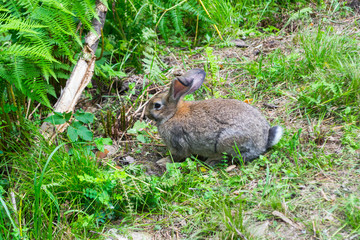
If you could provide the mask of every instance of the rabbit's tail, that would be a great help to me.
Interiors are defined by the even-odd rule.
[[[283,134],[283,130],[282,127],[278,126],[275,126],[271,128],[270,127],[269,131],[267,147],[269,148],[277,144],[280,140]]]

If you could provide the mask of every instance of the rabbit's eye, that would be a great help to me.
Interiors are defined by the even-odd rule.
[[[157,103],[155,103],[154,106],[155,109],[157,110],[161,109],[162,105],[163,104]]]

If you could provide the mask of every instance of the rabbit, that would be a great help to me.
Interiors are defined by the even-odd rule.
[[[239,156],[238,151],[239,150],[243,161],[250,161],[258,157],[280,141],[283,133],[282,127],[278,126],[271,127],[263,115],[256,108],[238,100],[232,99],[213,99],[198,101],[184,101],[183,97],[197,90],[202,84],[206,75],[205,71],[201,69],[191,69],[182,76],[175,78],[172,82],[169,91],[161,93],[152,98],[147,105],[145,110],[145,114],[150,120],[155,120],[159,133],[172,155],[174,161],[180,161],[192,155],[197,155],[207,158],[207,161],[222,161],[224,152],[225,153],[234,157]]]

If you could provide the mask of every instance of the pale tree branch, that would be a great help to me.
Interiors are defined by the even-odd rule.
[[[54,106],[54,111],[63,113],[66,112],[74,111],[76,105],[83,91],[88,84],[90,82],[94,72],[95,62],[96,59],[95,52],[98,46],[99,40],[105,21],[107,10],[106,6],[99,1],[97,1],[96,6],[96,11],[98,15],[99,21],[95,18],[93,19],[92,24],[93,28],[96,32],[90,31],[85,38],[85,44],[80,57],[69,78],[58,100]],[[67,128],[68,124],[67,123],[56,126],[56,131],[53,125],[49,123],[45,122],[40,126],[44,136],[51,139],[55,136],[56,132],[63,132]]]

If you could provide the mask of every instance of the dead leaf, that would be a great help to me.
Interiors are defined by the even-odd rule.
[[[322,188],[321,190],[320,188],[320,192],[322,196],[326,201],[330,201],[330,199],[328,198]]]
[[[225,170],[227,172],[229,172],[236,168],[236,165],[232,165],[228,166]]]
[[[99,159],[103,159],[108,155],[109,151],[110,150],[105,149],[104,152],[97,151],[96,153],[96,157]]]

